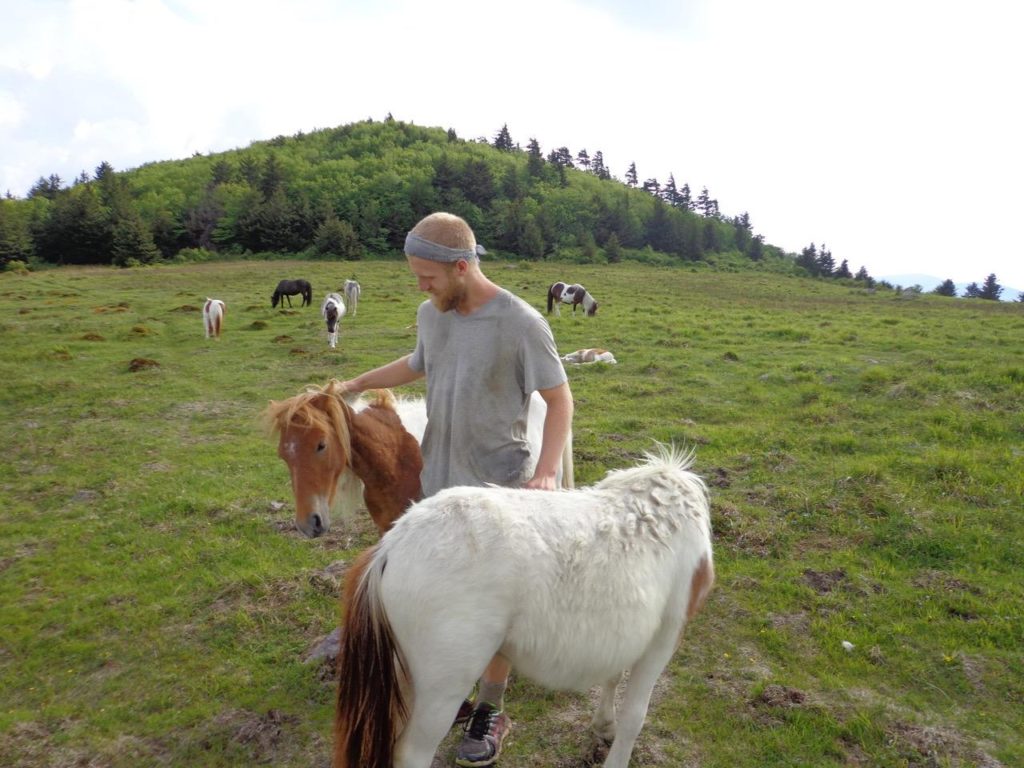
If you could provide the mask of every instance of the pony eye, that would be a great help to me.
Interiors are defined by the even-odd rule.
[[[325,441],[319,441],[317,447],[316,452],[321,453],[326,449],[326,445]]]

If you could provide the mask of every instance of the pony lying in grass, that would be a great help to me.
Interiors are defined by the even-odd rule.
[[[599,348],[587,348],[574,351],[566,355],[561,358],[563,362],[573,364],[579,364],[601,362],[613,364],[618,363],[610,351]]]
[[[329,293],[322,304],[321,309],[321,313],[326,322],[328,337],[328,343],[330,348],[335,348],[337,344],[338,332],[340,320],[346,314],[346,306],[341,296],[337,293]]]
[[[207,298],[203,308],[203,318],[206,338],[216,337],[220,336],[225,309],[225,304],[222,300]]]
[[[335,722],[334,768],[428,768],[464,699],[494,654],[502,653],[520,673],[550,688],[584,690],[601,683],[603,693],[590,727],[611,743],[604,768],[625,768],[643,724],[655,682],[673,654],[685,625],[703,603],[714,581],[708,496],[704,482],[689,471],[692,457],[664,447],[638,467],[614,471],[590,488],[561,492],[464,487],[445,490],[411,507],[376,545],[365,552],[347,574]],[[616,723],[615,690],[625,670],[630,673]]]

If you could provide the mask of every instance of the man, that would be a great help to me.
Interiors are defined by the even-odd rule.
[[[417,310],[417,346],[412,353],[343,383],[345,389],[352,392],[399,386],[426,377],[428,422],[422,444],[424,464],[421,476],[424,497],[453,486],[497,484],[502,486],[554,490],[563,450],[571,425],[574,403],[549,325],[534,308],[487,278],[480,269],[475,235],[465,220],[448,213],[434,213],[420,221],[406,237],[405,252],[410,269],[428,298]],[[509,663],[497,654],[485,670],[455,763],[465,768],[482,768],[495,764],[511,722],[503,710]],[[524,436],[531,392],[538,391],[547,405],[540,456],[531,456]]]

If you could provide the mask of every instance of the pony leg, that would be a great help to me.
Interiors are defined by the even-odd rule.
[[[615,697],[618,686],[622,678],[622,674],[605,682],[602,688],[600,700],[591,722],[590,728],[595,735],[607,742],[611,742],[615,738],[616,718]]]
[[[465,697],[465,693],[448,691],[444,694],[439,694],[436,689],[427,692],[414,700],[411,715],[400,735],[396,746],[395,757],[395,768],[430,768],[438,747],[450,729],[460,706]]]
[[[673,631],[668,631],[664,628],[657,634],[647,651],[630,671],[611,747],[604,763],[604,768],[627,768],[637,738],[644,724],[654,686],[659,676],[671,658],[675,648],[675,639],[679,636],[680,626],[673,621]]]

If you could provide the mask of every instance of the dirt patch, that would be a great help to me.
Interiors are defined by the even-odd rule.
[[[784,708],[785,709],[803,706],[807,699],[806,693],[800,690],[777,684],[770,684],[763,689],[760,694],[753,699],[751,703],[756,707]]]
[[[268,322],[261,320],[255,320],[248,326],[252,330],[265,330],[268,326]]]
[[[129,372],[136,372],[148,369],[159,368],[160,364],[156,361],[148,358],[134,358],[129,362],[128,366]]]
[[[803,580],[807,584],[819,594],[827,594],[844,585],[848,582],[848,576],[844,569],[838,569],[831,571],[816,571],[812,569],[805,569],[803,573]]]
[[[320,592],[330,596],[340,595],[341,584],[350,564],[344,560],[337,560],[320,570],[310,575],[309,580],[312,586]]]
[[[896,749],[908,766],[927,768],[942,766],[958,767],[963,766],[979,766],[983,768],[1001,768],[1002,764],[997,760],[968,742],[955,729],[900,723],[896,723],[889,726],[886,730],[890,746]]]
[[[174,312],[193,313],[200,311],[199,307],[190,304],[186,304],[178,307],[172,310]]]
[[[105,338],[101,334],[93,332],[82,334],[81,339],[87,341],[105,341]]]
[[[303,356],[308,354],[307,350],[300,348],[292,348],[289,352],[290,355],[295,356]]]
[[[966,582],[941,571],[929,570],[921,573],[910,582],[916,587],[927,590],[947,592],[966,592],[976,595],[981,595],[981,590]]]
[[[273,339],[273,343],[290,343],[295,340],[291,336],[285,335],[279,335]]]

